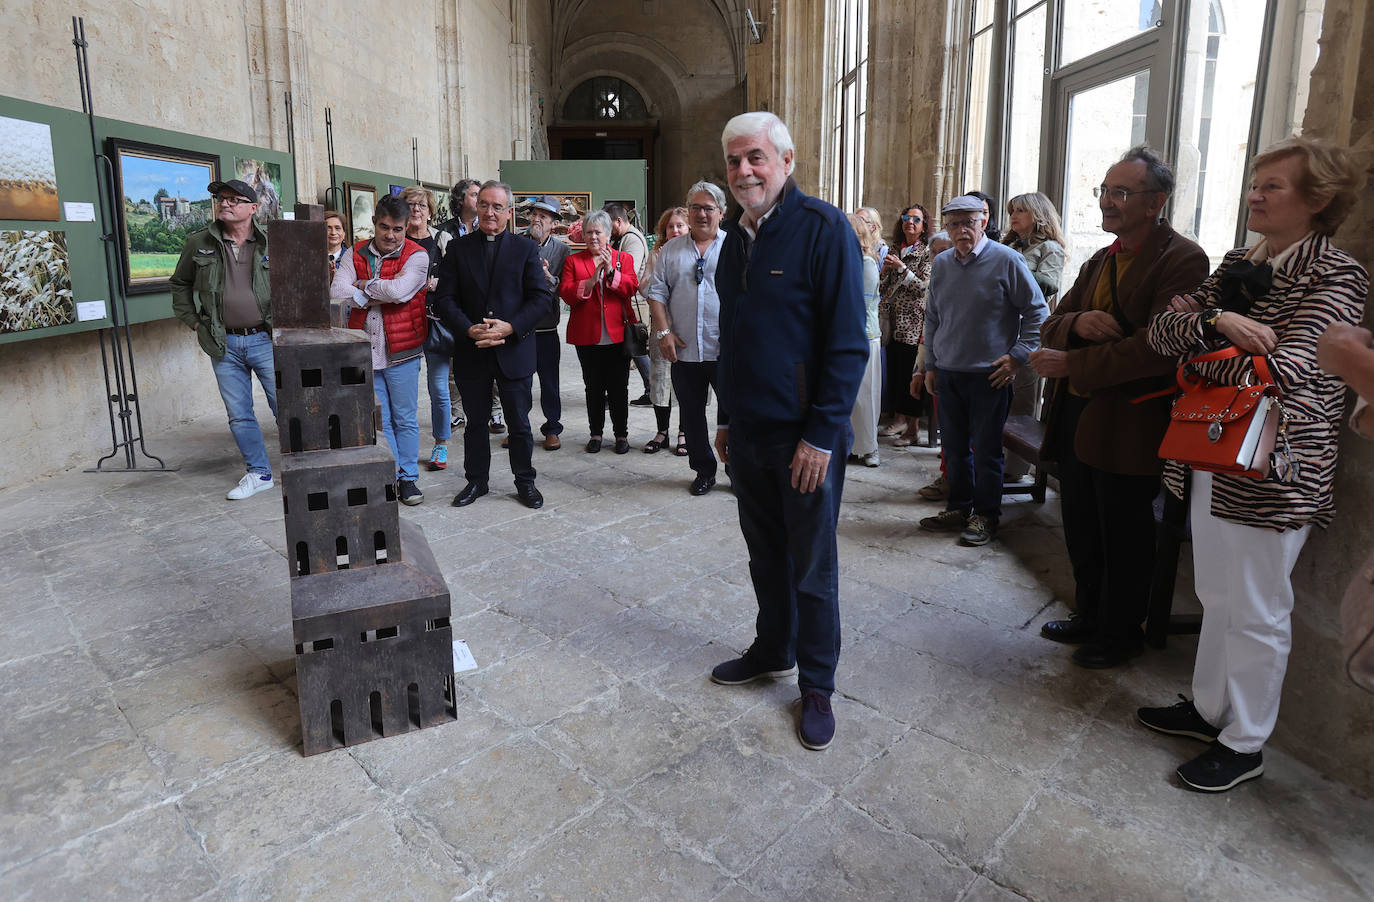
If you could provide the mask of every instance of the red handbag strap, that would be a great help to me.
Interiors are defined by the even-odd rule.
[[[1187,391],[1194,387],[1193,383],[1187,380],[1186,376],[1187,368],[1193,364],[1217,361],[1246,356],[1244,351],[1233,345],[1220,350],[1204,353],[1185,362],[1178,367],[1176,379],[1181,390]],[[1265,356],[1252,355],[1251,359],[1254,370],[1263,384],[1276,385]]]
[[[1197,384],[1187,379],[1187,368],[1192,364],[1224,360],[1244,356],[1246,354],[1234,345],[1223,349],[1205,353],[1186,361],[1178,367],[1176,377],[1179,391],[1187,392],[1195,388]],[[1265,356],[1253,355],[1251,359],[1253,367],[1262,384],[1276,385]],[[1140,396],[1131,400],[1134,405],[1153,399],[1174,395],[1176,390],[1171,388]]]

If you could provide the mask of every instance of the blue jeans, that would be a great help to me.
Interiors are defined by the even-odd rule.
[[[256,374],[274,417],[277,413],[276,389],[273,350],[270,332],[260,332],[245,336],[226,334],[227,351],[223,357],[211,363],[228,416],[229,427],[249,472],[270,475],[271,469],[262,432],[254,412],[252,377]]]
[[[427,374],[428,390],[431,404],[432,436],[436,442],[448,441],[451,434],[451,404],[449,386],[449,380],[452,367],[452,358],[426,351],[424,357]]]
[[[731,485],[737,499],[741,530],[749,552],[751,576],[759,608],[751,658],[766,669],[784,669],[797,664],[799,688],[832,693],[840,646],[836,528],[843,486],[846,459],[851,443],[848,426],[836,437],[826,477],[814,492],[804,494],[791,487],[790,463],[801,435],[801,424],[793,428],[750,428],[736,419],[729,431]]]
[[[418,382],[421,357],[417,356],[407,361],[389,366],[374,373],[374,390],[381,408],[384,434],[396,460],[398,479],[414,481],[418,478],[419,432],[418,423]]]
[[[982,515],[995,524],[1000,519],[1004,466],[1002,435],[1012,401],[1012,387],[995,388],[987,381],[991,371],[964,373],[941,369],[937,373],[938,417],[949,489],[947,509]]]

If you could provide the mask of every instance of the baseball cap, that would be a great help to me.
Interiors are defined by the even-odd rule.
[[[209,184],[207,189],[212,196],[224,189],[227,189],[253,203],[257,203],[258,199],[256,191],[244,181],[236,179],[225,181],[215,181]]]
[[[531,204],[531,209],[537,209],[545,211],[551,214],[557,219],[561,219],[561,202],[556,196],[544,195]]]

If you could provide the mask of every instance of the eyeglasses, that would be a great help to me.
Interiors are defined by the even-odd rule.
[[[703,282],[705,274],[705,268],[706,262],[704,256],[702,256],[697,258],[695,265],[695,279],[697,284],[699,285]]]
[[[1099,198],[1106,197],[1119,203],[1125,203],[1129,197],[1139,194],[1154,193],[1159,193],[1150,189],[1134,190],[1130,190],[1122,188],[1110,188],[1104,184],[1094,188],[1092,193],[1095,198]]]
[[[477,205],[478,211],[500,213],[505,211],[507,205],[500,203],[495,203],[478,201]]]
[[[213,199],[215,203],[232,207],[236,207],[243,204],[249,204],[253,202],[241,197],[235,196],[217,196]]]
[[[977,217],[972,218],[946,219],[944,224],[948,230],[963,229],[974,229],[982,220]]]
[[[695,214],[704,213],[708,214],[716,212],[719,208],[714,205],[705,205],[693,204],[689,206],[690,213]]]
[[[407,204],[410,209],[415,210],[428,210],[428,204],[422,201],[417,202],[410,202]]]
[[[916,222],[918,223],[923,221],[921,215],[908,215],[904,214],[900,216],[900,221],[905,222]]]

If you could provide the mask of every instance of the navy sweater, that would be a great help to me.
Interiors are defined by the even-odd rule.
[[[752,244],[736,221],[725,224],[728,236],[717,271],[717,290],[720,295],[721,344],[718,373],[720,423],[736,422],[751,427],[791,429],[815,448],[839,450],[868,359],[860,248],[853,230],[841,210],[803,193],[789,178],[777,210],[760,227]]]

